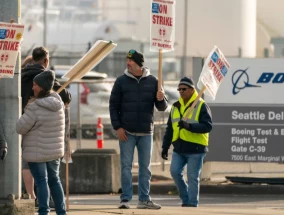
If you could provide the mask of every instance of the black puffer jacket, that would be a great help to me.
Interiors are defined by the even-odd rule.
[[[126,70],[122,76],[118,77],[114,84],[111,94],[110,99],[109,106],[111,121],[112,125],[115,130],[122,128],[130,132],[137,133],[152,133],[153,129],[153,124],[154,104],[159,111],[164,111],[167,107],[167,103],[165,98],[161,101],[156,100],[156,95],[158,88],[158,81],[156,77],[150,74],[150,70],[145,67],[143,70],[143,75],[139,80],[131,74]]]
[[[22,105],[22,109],[24,112],[24,109],[30,98],[34,96],[33,89],[32,91],[33,84],[33,80],[35,76],[45,71],[45,69],[42,65],[38,64],[29,64],[24,68],[22,69],[21,82],[21,87]],[[65,89],[64,88],[59,94],[64,104],[67,103],[69,104],[71,101],[71,94]],[[57,80],[55,80],[53,90],[56,91],[61,87],[61,86]]]

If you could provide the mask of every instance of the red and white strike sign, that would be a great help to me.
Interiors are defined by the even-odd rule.
[[[151,2],[151,6],[150,37],[151,38],[150,45],[150,51],[157,51],[157,52],[161,50],[164,52],[169,51],[174,51],[175,33],[175,0],[152,0]]]
[[[18,54],[20,48],[20,44],[22,40],[24,29],[24,25],[12,23],[6,23],[0,22],[0,77],[13,78],[14,74],[15,66]]]

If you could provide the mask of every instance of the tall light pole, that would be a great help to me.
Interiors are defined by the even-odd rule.
[[[47,0],[43,0],[43,46],[46,47],[47,43],[47,37],[46,39],[47,35]]]
[[[187,33],[188,29],[187,31],[188,21],[188,0],[184,0],[184,38],[183,55],[183,65],[182,69],[183,68],[181,72],[181,76],[184,77],[186,73],[187,67],[187,61],[186,63],[187,57]]]

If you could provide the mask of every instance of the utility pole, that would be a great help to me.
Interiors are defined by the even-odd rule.
[[[19,135],[15,132],[16,123],[21,114],[20,74],[20,60],[21,55],[19,52],[17,64],[15,70],[15,74],[13,78],[0,78],[0,123],[2,124],[8,145],[8,153],[4,161],[0,160],[0,199],[6,199],[9,194],[15,195],[15,199],[19,199],[21,195],[21,139]],[[21,14],[21,0],[0,0],[0,22],[9,22],[12,18],[16,24],[19,22]],[[0,211],[2,210],[0,207]],[[0,204],[1,207],[1,201]]]
[[[187,29],[188,23],[188,0],[184,0],[184,38],[183,55],[183,64],[181,74],[181,78],[184,77],[187,72],[187,35],[188,27]]]
[[[47,35],[47,0],[43,0],[43,26],[44,24],[43,33],[43,46],[46,47],[47,43],[47,37],[46,39]]]

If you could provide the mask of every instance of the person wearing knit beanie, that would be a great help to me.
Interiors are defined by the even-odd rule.
[[[55,78],[55,74],[54,71],[50,70],[43,72],[35,76],[33,80],[37,85],[46,91],[50,91],[53,87]]]
[[[209,139],[209,134],[212,129],[212,117],[210,108],[203,99],[198,97],[194,82],[191,78],[183,77],[178,84],[178,90],[180,95],[179,100],[175,102],[172,106],[167,123],[167,127],[164,134],[161,155],[164,160],[168,160],[169,156],[168,152],[171,145],[173,145],[173,150],[170,169],[171,175],[178,189],[182,207],[198,207],[199,203],[199,198],[200,176],[205,155],[208,151]],[[183,171],[186,167],[187,171],[187,180],[186,182],[183,176]],[[188,115],[188,111],[192,106],[192,111]]]
[[[132,59],[138,66],[143,67],[144,63],[144,57],[142,53],[138,51],[131,49],[133,50],[129,50],[129,52],[127,54],[127,58]]]
[[[178,86],[181,85],[186,85],[192,88],[195,88],[195,84],[192,78],[183,77],[180,81]]]
[[[151,74],[149,68],[144,65],[144,57],[142,53],[132,49],[126,54],[126,68],[123,75],[119,76],[116,80],[111,91],[111,95],[109,101],[109,108],[112,127],[116,132],[119,140],[121,173],[121,191],[119,209],[126,209],[130,208],[129,204],[133,196],[131,175],[134,152],[136,147],[139,156],[144,158],[139,160],[139,177],[138,188],[139,186],[137,209],[160,209],[161,205],[151,201],[150,192],[150,185],[151,173],[150,169],[152,149],[153,147],[154,115],[154,107],[159,111],[165,111],[168,105],[163,89],[160,89],[158,78]]]

